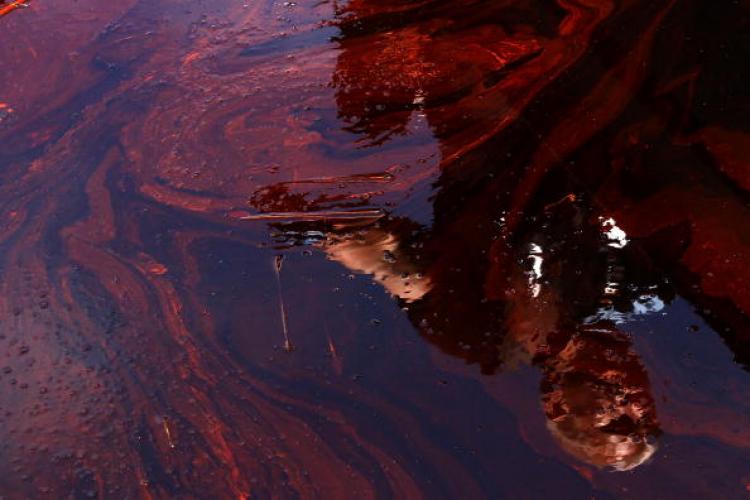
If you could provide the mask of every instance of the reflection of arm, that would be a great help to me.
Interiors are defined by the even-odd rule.
[[[339,262],[351,271],[371,275],[376,282],[380,284],[392,295],[407,302],[411,302],[421,299],[430,289],[431,285],[429,279],[425,277],[417,266],[400,247],[400,242],[398,236],[380,228],[371,228],[352,234],[329,236],[324,247],[325,251],[331,259]]]

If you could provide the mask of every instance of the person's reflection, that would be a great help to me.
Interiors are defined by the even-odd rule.
[[[468,253],[473,240],[440,240],[437,232],[415,231],[413,224],[400,220],[384,220],[373,226],[339,234],[331,232],[322,246],[332,259],[357,272],[369,274],[390,293],[403,301],[412,322],[424,337],[446,352],[480,365],[486,374],[526,362],[542,370],[541,399],[549,430],[562,448],[577,458],[595,466],[625,471],[644,463],[654,452],[659,429],[648,377],[628,338],[604,312],[613,300],[619,265],[628,261],[627,250],[614,247],[609,235],[599,227],[587,224],[584,212],[571,201],[543,213],[538,222],[544,231],[529,231],[526,242],[514,250],[519,265],[507,275],[505,301],[488,301],[483,298],[481,282],[464,279],[468,276],[480,276],[486,264],[479,260],[454,260],[449,263],[430,255],[431,249],[441,246]],[[636,292],[621,291],[616,298],[625,312],[627,302],[637,300]],[[638,276],[628,276],[630,290],[637,289]],[[467,213],[464,218],[472,221],[477,214]]]
[[[479,147],[519,110],[553,74],[570,63],[594,19],[583,11],[574,16],[560,9],[528,2],[472,0],[457,6],[456,2],[421,2],[352,0],[341,13],[340,53],[333,82],[339,115],[346,129],[364,138],[364,146],[382,145],[394,135],[406,134],[412,113],[423,113],[440,143],[443,158],[461,157],[461,169],[444,167],[434,205],[435,222],[427,228],[405,218],[391,217],[350,229],[329,227],[321,247],[330,257],[352,271],[367,274],[403,303],[413,324],[426,339],[448,353],[479,365],[488,374],[524,363],[538,367],[543,374],[539,397],[552,435],[567,453],[595,466],[627,471],[645,462],[654,452],[659,429],[648,377],[626,334],[618,330],[612,313],[632,306],[639,279],[627,262],[629,250],[613,243],[591,209],[571,197],[561,199],[553,190],[530,223],[521,228],[506,248],[514,264],[493,288],[504,291],[499,298],[486,295],[490,253],[494,251],[503,207],[516,174],[512,168],[498,169],[490,146]],[[298,211],[303,207],[289,204],[289,197],[272,197],[274,210]],[[315,202],[304,204],[305,211],[315,210]],[[492,182],[480,174],[493,171]]]

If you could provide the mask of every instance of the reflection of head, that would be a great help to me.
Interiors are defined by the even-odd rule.
[[[652,440],[659,434],[654,403],[649,391],[649,382],[644,368],[630,348],[629,340],[606,325],[602,328],[592,328],[575,333],[558,353],[543,363],[545,374],[542,389],[544,407],[550,431],[563,448],[578,459],[598,467],[608,467],[622,471],[637,467],[649,459],[657,449]]]
[[[600,432],[584,423],[580,426],[580,430],[571,431],[552,421],[548,421],[548,428],[555,439],[566,452],[582,461],[598,467],[609,467],[618,471],[625,471],[633,469],[645,463],[656,451],[656,445],[643,440],[639,440],[628,437]]]

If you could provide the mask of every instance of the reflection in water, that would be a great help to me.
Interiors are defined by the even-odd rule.
[[[329,256],[354,271],[369,274],[390,293],[408,303],[424,299],[409,310],[412,321],[429,340],[462,357],[478,356],[486,370],[525,359],[543,370],[542,399],[550,431],[567,452],[588,463],[626,471],[645,462],[656,450],[652,440],[659,432],[647,375],[626,337],[610,323],[584,325],[585,318],[595,313],[565,303],[596,305],[595,289],[601,275],[582,265],[577,279],[590,282],[570,287],[571,269],[581,264],[581,258],[601,261],[603,255],[616,259],[606,248],[623,249],[629,240],[612,218],[601,218],[601,236],[592,231],[570,195],[547,207],[554,214],[541,214],[540,233],[528,240],[526,256],[515,249],[512,261],[525,262],[526,287],[522,286],[517,264],[506,270],[503,300],[489,303],[475,295],[482,281],[466,281],[463,275],[482,277],[487,260],[470,258],[472,254],[486,255],[491,251],[487,235],[470,234],[493,226],[492,211],[465,214],[466,210],[453,210],[451,225],[466,220],[458,240],[441,232],[440,227],[416,231],[403,221],[382,221],[364,230],[329,237],[322,246]],[[366,136],[370,146],[381,145],[395,134],[405,134],[413,112],[425,117],[440,140],[444,158],[481,144],[473,133],[469,143],[455,127],[463,120],[465,126],[491,131],[511,111],[505,101],[533,91],[533,81],[545,76],[544,47],[556,43],[548,39],[553,25],[560,22],[528,10],[525,3],[496,4],[477,1],[474,10],[482,15],[445,19],[442,5],[435,3],[397,10],[401,26],[390,25],[386,14],[371,32],[369,2],[350,2],[342,15],[341,52],[333,82],[337,89],[338,114],[347,123],[346,130]],[[463,198],[460,191],[445,186],[437,198]],[[478,195],[487,199],[482,208],[501,198],[496,188]],[[440,264],[441,246],[457,257]],[[484,101],[480,118],[474,115],[472,100]],[[454,175],[446,166],[442,182],[449,186]],[[514,248],[523,247],[523,237],[516,236]],[[531,18],[540,22],[535,26],[526,24]],[[523,83],[513,79],[513,75],[523,75]],[[412,231],[400,238],[395,231]],[[451,280],[458,266],[461,277]],[[461,109],[460,119],[452,109]]]
[[[644,463],[656,450],[655,438],[660,434],[648,377],[627,336],[618,330],[614,322],[605,320],[591,321],[598,308],[612,303],[611,293],[601,292],[600,283],[606,280],[607,269],[623,263],[624,237],[612,229],[603,232],[593,225],[586,226],[584,212],[572,203],[555,206],[553,213],[542,214],[537,223],[546,230],[533,236],[535,242],[517,251],[516,265],[509,269],[504,300],[497,302],[470,300],[478,284],[445,277],[457,276],[434,262],[421,249],[440,246],[436,234],[428,230],[417,231],[402,221],[382,221],[366,228],[329,237],[318,245],[332,258],[354,271],[369,274],[390,293],[408,305],[409,316],[425,338],[453,354],[482,364],[485,370],[531,362],[542,371],[541,399],[551,433],[564,449],[577,458],[595,466],[629,470]],[[460,274],[481,275],[484,262],[462,260]],[[618,299],[638,301],[641,288],[631,281]],[[469,254],[460,241],[450,245]],[[409,250],[402,247],[408,238]],[[412,275],[419,280],[412,286]]]
[[[375,228],[355,235],[348,235],[342,239],[332,235],[325,245],[325,250],[332,259],[337,261],[354,271],[371,275],[375,281],[382,285],[390,294],[408,303],[421,299],[430,289],[429,280],[423,276],[416,266],[403,257],[402,252],[399,247],[399,242],[394,235]]]
[[[0,75],[0,300],[0,497],[199,498],[485,498],[647,496],[741,497],[750,485],[750,397],[750,302],[748,172],[748,3],[683,0],[350,0],[346,1],[60,0],[34,3],[0,18]]]
[[[605,324],[578,331],[558,354],[544,363],[543,401],[549,429],[564,449],[579,459],[599,467],[609,466],[619,471],[630,470],[644,463],[657,450],[653,440],[658,432],[654,405],[645,371],[626,337]]]
[[[634,316],[660,311],[674,294],[668,278],[655,271],[652,254],[644,246],[628,247],[630,237],[613,216],[596,215],[597,210],[621,213],[622,206],[600,198],[574,169],[556,181],[579,190],[554,202],[558,188],[539,184],[551,161],[571,152],[575,144],[553,129],[530,170],[515,194],[494,177],[510,178],[519,171],[509,165],[505,177],[494,160],[517,149],[494,141],[485,146],[485,133],[464,133],[478,129],[502,136],[505,116],[514,116],[513,103],[535,94],[534,82],[547,76],[545,58],[566,36],[550,39],[550,26],[563,24],[562,12],[531,12],[527,2],[479,3],[466,9],[482,15],[446,18],[443,4],[428,2],[412,7],[375,7],[365,0],[350,2],[341,14],[341,51],[333,81],[340,115],[348,131],[367,138],[366,146],[383,145],[395,135],[409,134],[407,125],[415,114],[425,117],[440,143],[443,159],[435,227],[423,228],[402,220],[383,220],[356,232],[332,233],[320,245],[329,256],[354,271],[369,274],[391,294],[408,304],[409,316],[427,340],[490,371],[525,360],[539,367],[544,374],[541,393],[549,430],[566,452],[593,465],[627,471],[645,463],[656,450],[655,438],[660,434],[648,377],[628,337],[617,328]],[[626,58],[614,72],[612,85],[643,79]],[[583,115],[607,117],[620,103],[614,97],[582,109]],[[588,37],[585,22],[596,25],[596,16],[577,18],[581,26],[566,32]],[[467,202],[465,193],[485,174],[488,183]],[[645,38],[638,50],[649,49],[656,24],[645,24]],[[575,51],[555,53],[557,67],[564,67],[563,53],[575,60]],[[457,152],[473,159],[453,166]],[[510,202],[510,217],[495,215]],[[411,290],[409,276],[425,277]],[[478,292],[482,285],[491,290],[487,297]],[[670,11],[668,1],[656,19]],[[487,277],[487,255],[494,264]],[[506,136],[518,137],[511,124]],[[597,201],[577,204],[577,197]],[[611,181],[604,183],[603,193],[611,189]],[[601,5],[600,15],[613,7]],[[528,121],[520,129],[535,129]],[[598,127],[582,133],[591,137]],[[546,208],[535,214],[533,205]],[[560,140],[559,147],[547,141]]]

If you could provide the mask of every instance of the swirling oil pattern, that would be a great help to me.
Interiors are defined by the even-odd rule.
[[[0,498],[746,498],[750,493],[750,1],[740,0],[36,0],[23,2],[0,0],[0,463]]]

